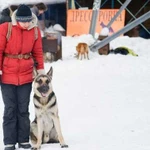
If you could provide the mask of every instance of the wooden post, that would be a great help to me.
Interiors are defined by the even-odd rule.
[[[101,55],[108,55],[110,50],[108,49],[110,49],[109,42],[108,44],[98,49],[98,53]],[[104,39],[108,37],[108,36],[99,35],[98,40],[102,41]]]

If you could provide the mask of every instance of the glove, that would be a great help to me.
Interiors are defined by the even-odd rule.
[[[45,70],[44,69],[40,69],[36,71],[38,72],[36,73],[41,74],[45,74]]]

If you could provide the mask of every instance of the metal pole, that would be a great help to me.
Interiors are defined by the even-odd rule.
[[[66,14],[69,8],[69,4],[68,0],[66,0]],[[66,20],[67,20],[67,19],[66,18]]]
[[[136,17],[141,11],[149,2],[150,0],[148,0],[139,10],[134,16]],[[134,18],[131,18],[128,23],[130,23],[133,19]]]
[[[67,0],[68,5],[68,9],[71,9],[71,1],[69,0]]]
[[[71,8],[74,9],[75,9],[75,1],[73,0],[71,0]]]
[[[139,24],[150,18],[150,11],[146,13],[138,18],[132,22],[128,24],[123,28],[117,32],[112,35],[107,37],[107,38],[104,39],[100,42],[91,47],[90,46],[91,51],[96,51],[104,46],[114,39],[122,34],[123,34],[130,30]]]
[[[68,27],[67,24],[68,16],[69,4],[68,0],[66,0],[66,32]],[[67,34],[67,32],[64,33]]]
[[[93,35],[94,38],[96,25],[98,15],[99,13],[101,2],[101,0],[94,0],[93,6],[92,17],[91,21],[89,34]]]
[[[76,1],[75,0],[75,4],[77,4],[79,8],[81,8],[80,4]]]
[[[100,9],[101,8],[104,6],[102,5],[106,5],[104,4],[109,0],[105,0],[101,5]]]
[[[135,19],[136,19],[136,18],[127,7],[126,9],[131,16]],[[149,35],[150,33],[147,29],[143,24],[140,24],[145,30]],[[123,3],[119,0],[116,0],[121,4]]]
[[[126,0],[124,4],[123,3],[119,10],[111,20],[108,24],[107,27],[108,28],[110,28],[112,24],[120,14],[122,11],[123,10],[126,8],[131,1],[132,0]]]
[[[122,11],[123,10],[124,10],[131,1],[132,0],[126,0],[126,2],[124,3],[120,9],[114,16],[111,20],[106,27],[109,29],[110,28],[112,24],[115,20],[120,14]],[[97,43],[98,39],[96,39],[96,41],[89,47],[91,47],[96,44],[94,43]]]
[[[114,0],[112,0],[111,5],[112,10],[114,7]]]

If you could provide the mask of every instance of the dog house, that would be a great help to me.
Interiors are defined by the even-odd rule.
[[[54,34],[55,33],[51,34],[53,33],[48,33],[42,38],[43,52],[46,53],[50,53],[52,55],[52,59],[51,57],[52,61],[51,59],[50,62],[55,61],[59,60],[57,59],[62,59],[62,44],[61,35],[60,33]]]

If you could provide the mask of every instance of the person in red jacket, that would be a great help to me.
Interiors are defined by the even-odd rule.
[[[1,90],[4,104],[3,127],[3,131],[4,139],[3,139],[5,147],[4,150],[15,150],[15,146],[18,142],[18,147],[26,149],[31,148],[29,141],[30,126],[29,113],[29,108],[30,96],[32,88],[33,74],[32,75],[34,64],[34,59],[37,63],[36,68],[39,74],[44,72],[43,53],[42,46],[42,42],[39,28],[35,26],[37,26],[37,19],[35,15],[31,12],[30,8],[26,5],[22,4],[18,8],[12,15],[12,26],[11,33],[9,39],[6,38],[8,31],[8,23],[4,23],[0,25],[0,63],[1,85]],[[37,32],[35,35],[35,30]],[[37,37],[34,36],[37,35]]]

